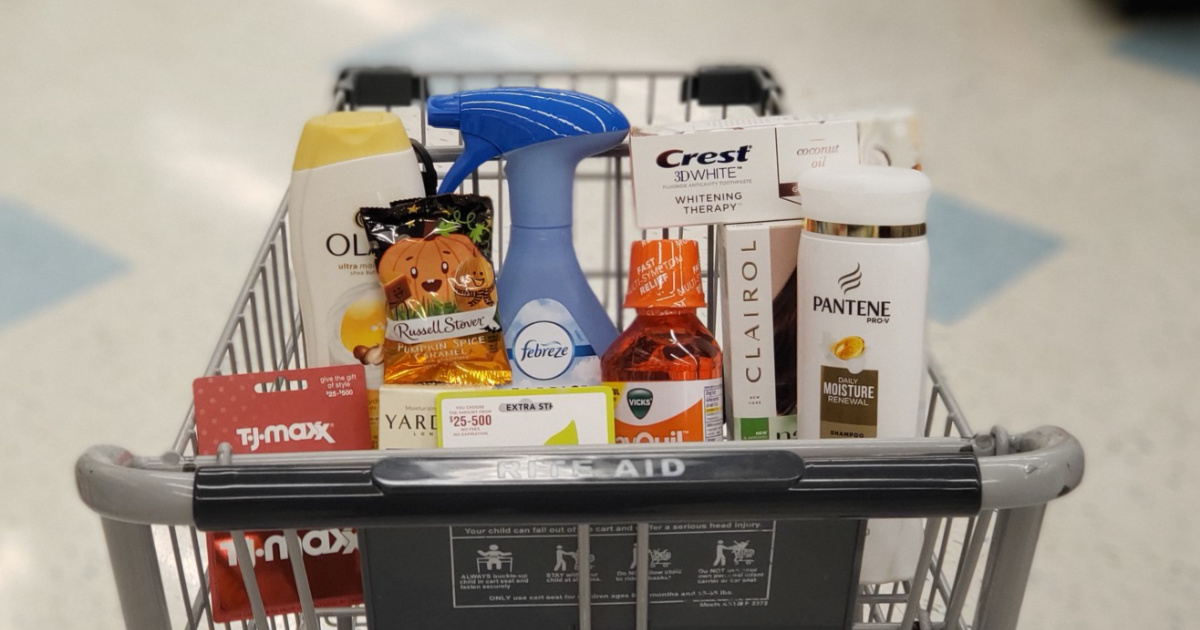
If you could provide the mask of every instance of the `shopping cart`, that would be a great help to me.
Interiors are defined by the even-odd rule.
[[[240,626],[277,629],[366,626],[363,607],[315,609],[308,585],[296,530],[313,528],[518,523],[577,525],[578,557],[590,557],[590,523],[636,523],[637,578],[635,628],[654,627],[646,574],[651,563],[671,560],[669,552],[649,549],[650,523],[721,518],[819,518],[918,517],[924,519],[924,540],[915,574],[896,583],[861,587],[849,618],[857,630],[893,628],[1004,630],[1016,627],[1046,503],[1075,489],[1083,475],[1083,452],[1073,436],[1051,426],[1013,436],[998,428],[978,435],[971,428],[937,368],[931,369],[928,411],[923,439],[705,443],[672,446],[574,447],[516,450],[501,454],[507,459],[595,459],[621,455],[681,458],[699,470],[733,456],[756,462],[754,473],[736,482],[710,483],[697,492],[666,482],[628,486],[618,499],[584,482],[563,482],[575,499],[549,509],[516,480],[496,487],[494,455],[455,451],[400,451],[280,455],[197,456],[192,412],[188,413],[172,447],[161,457],[137,457],[118,447],[96,446],[76,463],[77,484],[84,501],[101,516],[126,625],[129,630],[213,627],[201,530],[230,531],[255,616]],[[694,72],[588,72],[415,74],[396,68],[359,69],[342,73],[335,90],[335,109],[382,107],[398,113],[441,170],[459,153],[459,136],[424,125],[424,104],[427,94],[498,85],[537,85],[586,91],[619,104],[631,120],[651,123],[780,113],[781,90],[763,69],[719,67]],[[304,367],[303,337],[288,246],[287,204],[279,207],[204,374],[230,374]],[[629,316],[619,307],[625,273],[622,264],[630,239],[646,237],[630,221],[627,147],[620,147],[581,164],[577,182],[576,242],[590,282],[619,325]],[[284,530],[303,610],[295,615],[266,616],[242,529]],[[505,181],[501,165],[493,161],[471,177],[465,188],[492,197],[497,212],[495,261],[502,266],[505,247]],[[699,239],[708,251],[705,267],[710,301],[720,298],[713,228],[678,228],[677,236]],[[451,488],[480,508],[476,514],[442,507],[436,501],[411,501],[415,493]],[[593,607],[589,580],[578,580],[578,629],[591,629]],[[424,478],[397,482],[395,469],[420,463]],[[706,312],[710,328],[719,328],[715,306]],[[353,493],[344,491],[347,473],[358,485]],[[295,493],[297,475],[306,475],[302,493]],[[314,489],[326,493],[326,500],[313,501]]]

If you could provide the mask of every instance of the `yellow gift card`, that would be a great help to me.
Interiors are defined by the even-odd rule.
[[[438,445],[446,448],[597,444],[614,443],[613,402],[611,389],[603,386],[589,387],[522,389],[486,391],[443,392],[437,396],[438,418]]]

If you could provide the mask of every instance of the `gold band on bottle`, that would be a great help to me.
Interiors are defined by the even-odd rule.
[[[859,225],[820,221],[813,219],[806,219],[805,231],[821,234],[850,237],[890,239],[918,237],[926,235],[926,223],[908,225],[890,226]]]

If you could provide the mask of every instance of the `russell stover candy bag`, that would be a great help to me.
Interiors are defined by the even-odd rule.
[[[496,310],[495,274],[490,260],[492,211],[489,199],[476,195],[441,195],[393,202],[389,208],[363,208],[360,213],[370,241],[387,304],[387,325],[384,344],[384,382],[391,384],[440,383],[471,385],[497,385],[511,382],[511,371]]]

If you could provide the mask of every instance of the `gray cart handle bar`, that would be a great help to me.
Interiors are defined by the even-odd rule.
[[[503,457],[481,450],[370,451],[293,454],[200,457],[185,462],[172,452],[160,458],[139,458],[118,447],[92,447],[76,463],[76,479],[82,499],[97,513],[114,520],[143,524],[193,525],[203,529],[268,529],[295,527],[439,525],[506,522],[547,523],[650,521],[756,515],[782,518],[948,516],[1042,505],[1077,488],[1084,471],[1084,454],[1077,440],[1061,428],[1044,427],[1009,438],[1002,430],[970,439],[940,438],[773,442],[740,442],[588,447],[540,447],[506,451]]]

